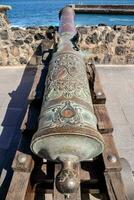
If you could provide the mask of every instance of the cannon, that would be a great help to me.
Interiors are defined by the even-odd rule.
[[[32,152],[41,158],[62,163],[62,170],[58,174],[56,178],[56,186],[59,192],[65,195],[76,192],[79,186],[80,181],[77,169],[79,162],[92,159],[102,153],[104,149],[104,144],[103,139],[97,128],[97,121],[94,113],[89,82],[87,76],[85,63],[82,57],[81,53],[76,45],[76,42],[78,35],[75,27],[74,20],[75,15],[73,9],[69,7],[66,7],[61,10],[59,16],[60,21],[59,32],[59,40],[51,59],[45,84],[45,89],[39,119],[38,129],[34,135],[31,142],[31,148]]]

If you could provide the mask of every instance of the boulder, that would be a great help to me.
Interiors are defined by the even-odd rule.
[[[127,26],[127,32],[132,34],[133,32],[134,34],[134,26]]]
[[[34,35],[35,40],[40,40],[45,39],[45,35],[41,33],[37,33],[36,35],[35,33],[35,37]]]
[[[20,57],[20,64],[27,64],[27,62],[26,58],[22,57]]]
[[[105,38],[106,42],[109,42],[107,43],[112,42],[113,42],[114,37],[115,39],[115,34],[112,32],[109,33],[108,32]]]
[[[126,63],[129,64],[134,64],[134,56],[131,54],[130,54],[126,56]]]
[[[8,40],[8,31],[7,30],[3,30],[0,32],[0,36],[1,40]]]
[[[23,41],[28,44],[29,44],[33,42],[33,40],[32,36],[30,36],[26,37],[27,38]]]
[[[125,49],[127,49],[123,46],[117,46],[115,49],[115,54],[118,55],[124,55],[125,53]]]
[[[107,64],[111,62],[112,56],[108,54],[107,53],[104,57],[103,62],[105,64]]]
[[[86,38],[85,42],[87,43],[85,44],[90,44],[91,43],[95,44],[98,43],[99,39],[98,41],[98,36],[96,32]]]
[[[20,54],[19,48],[15,46],[13,46],[9,49],[11,49],[11,53],[14,57],[18,57]]]

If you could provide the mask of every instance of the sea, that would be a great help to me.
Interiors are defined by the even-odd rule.
[[[86,4],[97,5],[95,4],[105,5],[109,4],[116,5],[122,4],[124,5],[128,4],[129,5],[134,5],[134,0],[85,0],[81,1],[77,0],[0,0],[0,4],[6,5],[10,5],[12,6],[12,10],[7,13],[8,16],[12,26],[26,27],[29,26],[48,26],[55,25],[57,26],[59,24],[58,15],[60,9],[69,4]],[[102,23],[110,26],[115,25],[134,25],[134,15],[114,15],[92,14],[76,14],[76,19],[75,21],[77,26],[86,25],[95,25],[102,24]]]

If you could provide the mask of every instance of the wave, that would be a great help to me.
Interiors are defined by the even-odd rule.
[[[117,18],[111,18],[110,21],[116,21],[129,22],[133,22],[134,20],[134,19],[129,19]]]

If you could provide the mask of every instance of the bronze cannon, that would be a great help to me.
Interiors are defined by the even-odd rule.
[[[94,112],[89,84],[86,71],[85,63],[81,55],[81,53],[76,46],[75,43],[77,33],[74,22],[74,17],[75,15],[73,9],[69,7],[66,7],[60,11],[59,39],[57,47],[51,59],[45,85],[45,89],[39,121],[38,129],[32,138],[31,147],[32,152],[42,158],[45,158],[49,160],[62,162],[63,166],[61,172],[57,175],[56,182],[57,189],[63,194],[67,194],[76,192],[80,182],[76,167],[79,163],[81,161],[92,159],[102,153],[104,148],[104,143],[102,137],[97,129],[97,121]]]

